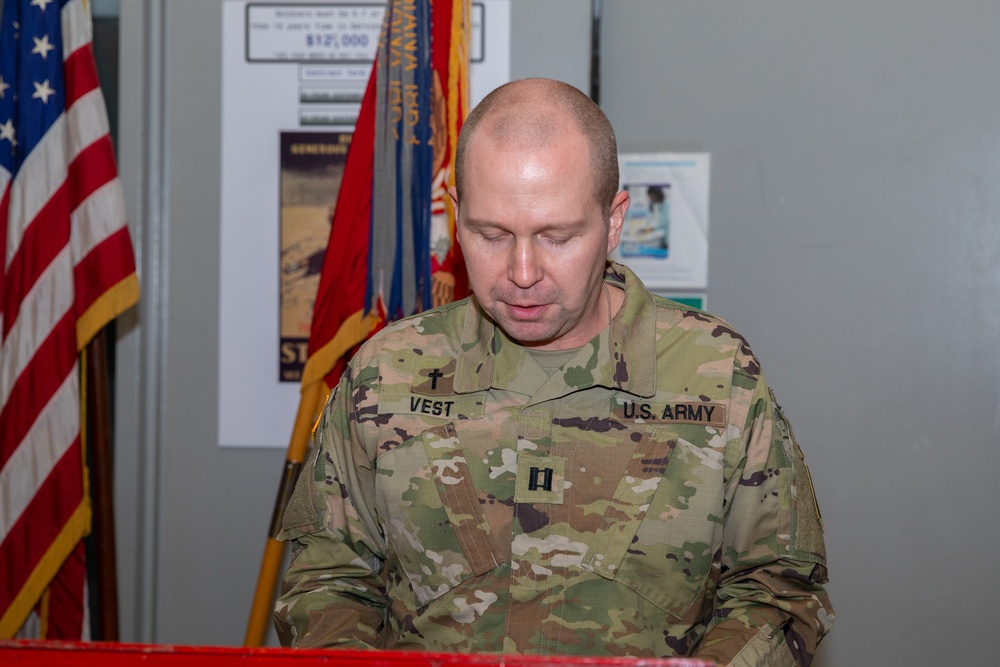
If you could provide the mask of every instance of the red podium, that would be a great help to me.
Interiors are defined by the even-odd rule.
[[[715,663],[687,658],[656,659],[571,657],[567,656],[473,655],[414,652],[342,650],[302,650],[269,648],[201,647],[112,643],[104,642],[81,643],[67,642],[2,640],[0,644],[0,665],[7,667],[212,667],[303,667],[309,665],[322,665],[342,667],[715,667]]]

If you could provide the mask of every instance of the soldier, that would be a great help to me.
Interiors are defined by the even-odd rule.
[[[285,645],[363,647],[409,650],[659,657],[690,655],[733,665],[807,665],[832,623],[821,521],[802,454],[747,342],[726,321],[651,294],[628,268],[605,260],[618,241],[630,196],[618,188],[617,148],[611,124],[597,106],[569,84],[530,78],[495,89],[468,117],[459,140],[456,165],[458,232],[474,296],[389,325],[357,352],[322,413],[310,455],[285,513],[282,539],[293,541],[293,555],[274,614],[280,639]]]

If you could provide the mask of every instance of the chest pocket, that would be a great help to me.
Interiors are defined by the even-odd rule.
[[[380,515],[394,555],[407,578],[416,601],[421,606],[443,595],[471,577],[481,575],[498,566],[498,552],[478,499],[453,422],[447,422],[428,429],[386,452],[378,458],[376,488]]]
[[[691,477],[691,468],[703,466],[704,459],[688,450],[695,447],[680,437],[676,428],[649,426],[627,463],[611,504],[605,514],[582,564],[585,569],[628,587],[660,609],[680,620],[695,602],[704,598],[720,530],[721,518],[713,517],[702,504],[716,489],[710,488],[706,494],[699,484],[699,477]]]

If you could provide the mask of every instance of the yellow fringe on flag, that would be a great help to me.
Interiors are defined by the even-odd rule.
[[[117,284],[104,292],[81,316],[77,321],[76,326],[78,350],[82,350],[105,325],[126,310],[137,303],[140,294],[138,276],[133,273]]]
[[[334,337],[321,348],[309,356],[303,370],[301,384],[303,388],[315,382],[320,381],[351,348],[365,340],[377,325],[378,319],[373,310],[366,317],[360,309],[347,318],[339,327]]]

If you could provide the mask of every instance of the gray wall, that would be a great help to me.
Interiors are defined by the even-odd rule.
[[[220,449],[217,445],[220,132],[221,4],[192,0],[123,0],[121,11],[122,50],[120,160],[128,202],[139,227],[141,294],[138,325],[126,335],[119,348],[116,485],[121,576],[122,639],[148,642],[238,645],[242,642],[284,456],[282,449]]]
[[[694,141],[712,153],[710,306],[748,336],[807,453],[825,518],[837,627],[821,653],[824,665],[958,664],[987,660],[986,647],[970,638],[989,636],[1000,575],[993,564],[1000,541],[1000,527],[989,501],[992,478],[1000,466],[998,442],[1000,233],[1000,4],[991,1],[794,3],[770,0],[752,3],[606,2],[604,107],[621,133],[622,149],[638,150]]]
[[[616,126],[622,151],[697,149],[712,153],[709,306],[748,336],[807,453],[825,518],[837,625],[817,656],[820,666],[986,662],[999,575],[990,558],[1000,547],[1000,529],[988,503],[991,474],[999,468],[1000,338],[1000,113],[1000,3],[985,0],[804,3],[763,0],[753,3],[620,0],[604,2],[602,105]],[[119,347],[117,477],[123,639],[170,643],[241,644],[284,451],[216,448],[220,75],[220,1],[122,0],[121,167],[140,255],[143,302],[123,328]],[[558,77],[588,89],[590,2],[513,0],[512,73]]]

